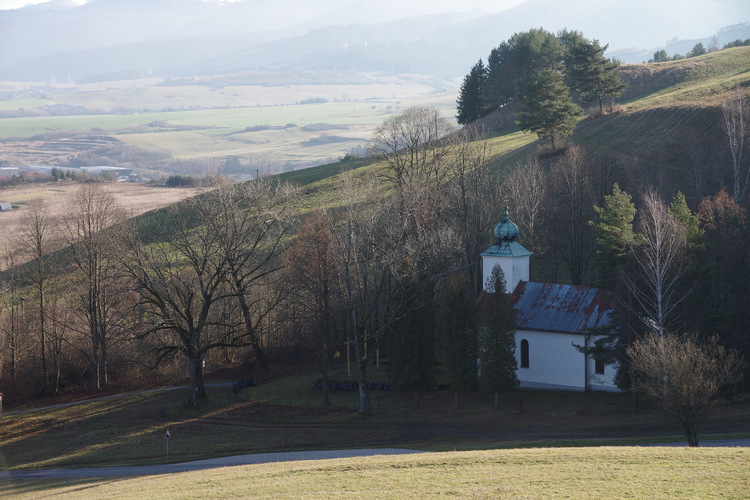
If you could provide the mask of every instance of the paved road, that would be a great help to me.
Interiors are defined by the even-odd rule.
[[[96,468],[0,471],[0,480],[7,479],[37,479],[91,477],[124,476],[132,476],[151,475],[200,470],[222,467],[286,461],[315,460],[381,455],[391,455],[425,453],[417,450],[387,448],[379,449],[332,450],[268,453],[243,455],[164,465]]]

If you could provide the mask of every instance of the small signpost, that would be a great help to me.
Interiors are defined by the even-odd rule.
[[[169,429],[167,429],[166,432],[165,436],[166,446],[166,462],[168,465],[169,461],[169,439],[171,436]]]

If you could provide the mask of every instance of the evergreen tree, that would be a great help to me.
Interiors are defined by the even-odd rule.
[[[690,58],[695,57],[706,54],[708,52],[707,51],[701,42],[698,42],[686,55],[686,57]]]
[[[477,382],[477,334],[471,297],[466,279],[462,276],[451,278],[440,295],[437,316],[437,356],[444,375],[456,394],[456,407],[458,404],[458,391],[474,389]]]
[[[618,184],[614,183],[612,193],[605,196],[605,202],[603,207],[593,207],[597,215],[597,222],[590,222],[596,236],[597,248],[595,259],[596,273],[596,286],[610,290],[614,289],[616,270],[623,262],[629,248],[635,245],[635,234],[633,230],[633,221],[636,213],[636,209],[629,194],[619,188]]]
[[[500,266],[496,265],[493,269],[487,283],[486,289],[494,292],[488,299],[488,306],[483,315],[479,339],[479,349],[480,369],[479,380],[481,389],[495,393],[495,403],[496,409],[498,404],[498,392],[512,390],[518,387],[519,383],[516,373],[517,367],[515,356],[515,332],[516,328],[515,319],[515,313],[505,287],[505,276]]]
[[[555,35],[543,29],[532,29],[527,32],[516,33],[510,39],[491,51],[487,64],[487,76],[484,91],[484,104],[490,111],[516,100],[522,100],[528,87],[543,69],[559,68],[563,59],[563,46]]]
[[[662,49],[658,50],[654,53],[653,58],[648,61],[649,63],[656,62],[665,62],[670,60],[670,59],[666,51],[667,50]]]
[[[566,46],[565,65],[566,72],[572,89],[579,93],[585,104],[598,99],[600,115],[603,113],[603,101],[605,97],[614,98],[622,95],[627,85],[621,81],[616,71],[620,64],[618,60],[605,58],[603,53],[607,50],[608,45],[601,47],[598,40],[590,41],[580,36],[572,37]]]
[[[481,59],[480,59],[465,77],[460,89],[457,101],[457,121],[461,126],[475,121],[484,115],[483,98],[483,94],[484,82],[486,78],[486,69]]]
[[[524,96],[524,109],[519,111],[516,123],[519,129],[535,133],[541,138],[550,138],[553,150],[556,150],[555,137],[559,136],[566,137],[571,135],[583,110],[571,100],[568,87],[564,83],[563,77],[556,69],[548,68],[541,71],[535,80],[529,85]]]
[[[433,317],[433,309],[429,306],[422,306],[412,310],[395,322],[391,331],[389,346],[390,355],[389,372],[395,388],[399,390],[413,390],[416,406],[419,407],[418,393],[435,380],[436,362]]]

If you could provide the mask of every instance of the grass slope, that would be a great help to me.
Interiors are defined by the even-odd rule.
[[[262,464],[146,477],[3,481],[0,485],[0,494],[21,498],[79,498],[83,495],[92,498],[247,498],[435,498],[441,496],[491,498],[738,498],[747,496],[750,453],[747,449],[610,448],[594,448],[478,451],[424,454]]]
[[[316,372],[301,371],[267,381],[234,395],[229,386],[207,388],[210,400],[198,410],[185,409],[185,389],[135,395],[25,414],[6,415],[0,427],[0,457],[3,469],[31,469],[159,464],[164,458],[164,432],[171,429],[170,461],[179,462],[251,453],[324,449],[397,447],[439,451],[517,447],[609,445],[681,440],[677,426],[646,405],[636,410],[626,394],[517,391],[501,395],[501,410],[494,410],[494,396],[473,391],[460,394],[460,409],[456,409],[452,391],[422,393],[418,409],[410,392],[372,391],[373,415],[364,418],[357,414],[357,391],[332,391],[330,408],[320,408],[320,391],[311,388]],[[703,432],[746,432],[750,406],[746,403],[722,407],[701,423]],[[387,372],[372,366],[371,381],[387,380]],[[345,365],[335,366],[332,378],[347,379]]]

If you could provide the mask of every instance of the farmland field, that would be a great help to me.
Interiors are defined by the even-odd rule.
[[[54,151],[39,155],[39,142],[63,135],[110,135],[126,146],[169,153],[171,158],[183,160],[206,159],[219,162],[232,155],[243,160],[262,158],[267,162],[298,167],[321,164],[344,156],[354,149],[365,147],[373,131],[385,118],[413,106],[435,106],[452,122],[455,111],[456,90],[453,83],[426,81],[417,75],[406,75],[397,78],[369,76],[359,85],[342,85],[229,86],[218,88],[198,82],[189,85],[169,86],[153,80],[114,83],[106,87],[100,85],[62,86],[47,89],[42,97],[0,101],[0,160],[12,163],[61,164],[70,158],[55,156]],[[65,110],[52,113],[52,108]]]
[[[75,184],[34,184],[0,189],[0,202],[10,202],[15,210],[0,213],[0,241],[4,253],[6,244],[10,245],[12,250],[21,251],[21,242],[12,236],[18,236],[22,227],[26,205],[43,199],[49,206],[61,208],[56,213],[62,217],[65,213],[66,202],[81,185]],[[135,216],[170,204],[198,193],[200,190],[196,188],[174,188],[154,187],[143,184],[119,183],[107,183],[104,189],[113,195],[117,203],[129,213]],[[63,243],[60,238],[56,238],[59,248]],[[4,268],[4,262],[0,267]]]

